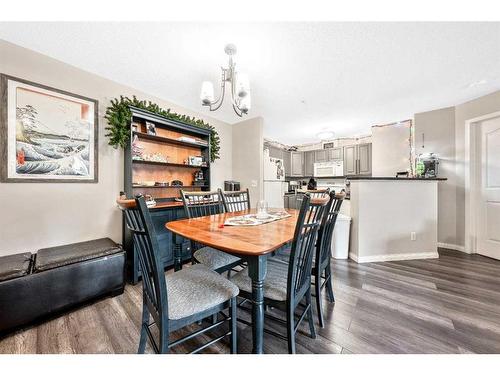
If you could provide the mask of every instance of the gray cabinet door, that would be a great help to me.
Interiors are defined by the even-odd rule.
[[[269,147],[269,155],[270,157],[282,159],[282,149],[275,147]]]
[[[344,174],[347,175],[356,175],[357,173],[357,145],[354,145],[350,146],[345,146],[344,149]]]
[[[307,151],[305,152],[304,153],[304,166],[305,164],[304,171],[304,176],[311,177],[313,176],[314,172],[315,152],[316,151]]]
[[[304,174],[304,166],[303,153],[301,152],[291,152],[291,174],[289,175],[296,177],[302,177]]]
[[[291,176],[291,153],[288,151],[284,150],[282,151],[283,157],[283,161],[285,172],[285,176]]]
[[[296,207],[296,199],[295,195],[289,195],[288,198],[288,208],[293,209],[297,208]]]
[[[325,149],[323,150],[316,150],[315,153],[315,162],[327,162],[328,160],[328,154],[329,150]]]
[[[284,208],[286,209],[290,208],[289,205],[289,197],[288,195],[284,195]]]
[[[371,143],[364,144],[358,144],[358,169],[357,173],[363,175],[371,175],[372,171],[372,160]]]
[[[343,158],[343,147],[338,147],[334,148],[328,149],[328,161],[338,160],[342,160]]]

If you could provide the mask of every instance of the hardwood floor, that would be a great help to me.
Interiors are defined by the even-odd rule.
[[[361,264],[350,261],[334,261],[332,267],[334,275],[335,304],[324,302],[326,327],[317,329],[317,339],[313,340],[307,335],[307,323],[302,323],[297,340],[297,353],[500,353],[500,261],[476,255],[468,255],[455,251],[440,249],[440,259]],[[20,331],[0,340],[0,353],[135,353],[138,346],[142,293],[140,284],[135,286],[127,286],[124,294],[113,298],[107,298],[31,328]],[[287,353],[286,342],[265,333],[264,347],[265,353]],[[239,323],[239,350],[242,354],[251,352],[251,327]],[[178,347],[173,352],[187,352],[208,337],[199,338]],[[224,341],[203,351],[207,353],[228,353],[228,346]],[[267,318],[266,327],[285,333],[284,328]],[[247,320],[251,319],[246,312],[239,310],[239,316]]]

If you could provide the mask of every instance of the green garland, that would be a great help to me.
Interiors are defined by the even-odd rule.
[[[129,140],[131,111],[129,107],[132,106],[148,111],[152,112],[163,117],[210,130],[211,134],[210,141],[210,161],[212,162],[220,158],[220,138],[215,128],[202,120],[187,116],[178,114],[170,111],[170,109],[165,110],[150,101],[140,101],[134,95],[132,99],[120,95],[119,99],[116,98],[111,100],[111,105],[107,108],[105,117],[109,125],[105,128],[108,132],[105,136],[109,138],[108,144],[116,148],[120,147],[125,148]]]

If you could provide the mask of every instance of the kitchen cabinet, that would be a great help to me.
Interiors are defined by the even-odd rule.
[[[291,152],[291,166],[290,170],[291,170],[290,176],[297,177],[303,177],[304,175],[304,153],[300,152]]]
[[[344,169],[345,175],[371,175],[372,157],[372,152],[371,143],[365,143],[363,144],[353,145],[344,147]]]
[[[282,149],[275,147],[270,146],[269,148],[268,146],[269,152],[269,156],[273,158],[283,159],[282,158]]]
[[[320,162],[327,162],[328,160],[328,154],[329,150],[328,149],[324,149],[322,150],[316,150],[315,153],[315,162],[319,163]]]
[[[311,177],[315,174],[314,173],[315,151],[308,151],[304,152],[304,176],[307,177]]]
[[[291,176],[291,153],[290,151],[282,150],[283,159],[283,163],[285,171],[285,175],[286,177]]]
[[[366,143],[364,144],[358,144],[358,174],[363,175],[371,175],[372,171],[372,143]]]
[[[343,159],[343,147],[338,147],[334,148],[331,148],[326,150],[324,150],[328,152],[327,155],[328,161],[340,160]]]
[[[284,198],[284,208],[293,209],[297,209],[297,196],[296,194],[293,194],[289,195],[285,195]]]

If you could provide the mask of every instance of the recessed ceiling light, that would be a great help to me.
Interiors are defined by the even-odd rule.
[[[322,131],[318,133],[317,132],[317,137],[322,140],[326,140],[331,139],[334,137],[334,132],[332,131]]]
[[[471,83],[466,87],[471,88],[487,83],[487,80],[483,79],[481,80],[479,80]]]

